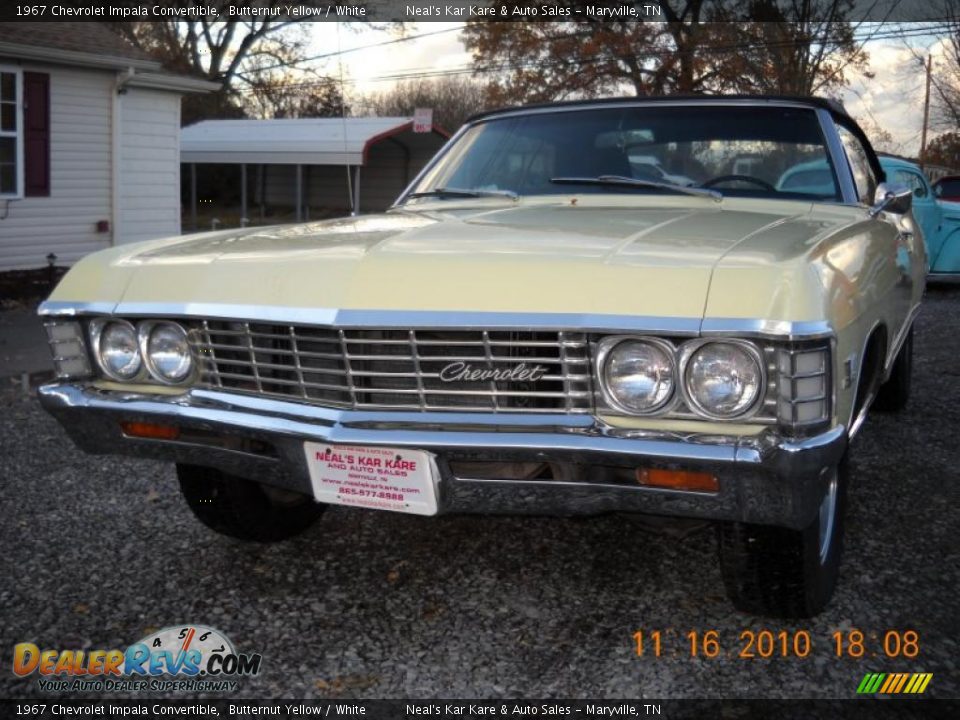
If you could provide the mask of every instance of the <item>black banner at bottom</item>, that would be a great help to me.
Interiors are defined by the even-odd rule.
[[[38,718],[57,717],[80,718],[208,718],[249,719],[268,718],[299,719],[308,718],[398,720],[424,719],[443,720],[498,718],[661,718],[672,720],[680,718],[772,718],[779,720],[803,719],[868,718],[875,720],[907,718],[960,718],[960,701],[928,699],[786,700],[625,700],[608,701],[572,700],[198,700],[91,700],[65,698],[38,700],[0,700],[0,715],[4,718]]]

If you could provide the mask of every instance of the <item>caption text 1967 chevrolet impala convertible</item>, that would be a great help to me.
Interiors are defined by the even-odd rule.
[[[870,407],[895,411],[908,400],[913,326],[929,265],[907,188],[889,184],[864,134],[839,106],[822,100],[757,97],[704,97],[596,101],[504,110],[478,116],[466,124],[385,214],[282,227],[209,233],[105,250],[76,264],[41,309],[56,362],[57,380],[41,389],[41,401],[84,450],[175,460],[186,503],[204,524],[233,537],[275,541],[305,530],[331,504],[432,515],[445,512],[586,514],[616,511],[717,521],[720,566],[728,595],[741,611],[798,618],[823,610],[838,580],[847,499],[848,447]],[[811,163],[829,168],[828,182],[804,183],[800,175]]]

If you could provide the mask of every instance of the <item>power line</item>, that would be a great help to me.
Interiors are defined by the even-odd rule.
[[[550,61],[533,61],[519,64],[509,62],[475,65],[466,65],[438,70],[430,68],[415,68],[399,72],[365,78],[344,80],[344,84],[355,84],[359,82],[381,82],[446,77],[468,74],[483,74],[539,68],[568,64],[568,59]],[[704,44],[697,47],[696,52],[701,55],[712,55],[738,51],[742,52],[753,49],[774,49],[795,47],[805,43],[799,39],[785,39],[776,41],[757,41],[750,43],[721,44],[717,45]],[[890,39],[902,39],[933,34],[945,25],[939,24],[936,28],[924,27],[871,32],[859,35],[855,33],[848,38],[854,42]],[[668,58],[675,55],[675,50],[664,48],[643,53],[648,57]],[[290,88],[306,89],[323,86],[324,81],[305,81],[286,85]],[[606,57],[583,58],[575,64],[581,66],[609,62],[615,58]],[[834,43],[848,39],[841,36],[828,36],[814,44]],[[407,38],[411,40],[428,35],[454,31],[461,28],[450,28],[445,30]],[[373,44],[365,47],[377,47],[390,42]],[[327,56],[334,56],[338,53],[328,53]]]
[[[312,62],[317,60],[326,59],[364,50],[417,40],[424,38],[448,33],[461,31],[462,27],[456,27],[397,38],[384,41],[356,47],[343,50],[339,49],[335,52],[329,52],[304,58],[299,62],[304,63]],[[283,63],[278,63],[256,69],[262,71],[277,69],[288,66]]]

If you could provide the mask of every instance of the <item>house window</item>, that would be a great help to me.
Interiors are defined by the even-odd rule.
[[[0,198],[17,198],[23,195],[23,181],[22,79],[19,69],[0,66]]]

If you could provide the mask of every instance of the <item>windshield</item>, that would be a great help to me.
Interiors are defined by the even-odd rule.
[[[582,193],[655,194],[682,192],[679,188],[711,188],[726,196],[771,197],[837,200],[841,197],[816,114],[813,109],[769,106],[719,106],[701,104],[595,108],[531,113],[485,120],[467,129],[406,197],[442,199],[454,196],[447,189],[487,196],[496,193],[512,196]],[[790,170],[799,166],[817,169],[815,180],[782,182]],[[647,183],[614,182],[612,178],[641,180]],[[578,178],[595,182],[577,183]]]

